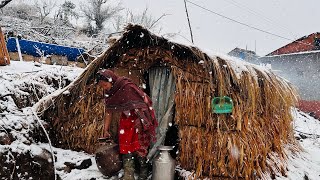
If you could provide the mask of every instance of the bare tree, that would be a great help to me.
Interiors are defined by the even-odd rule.
[[[4,1],[0,1],[0,9],[7,5],[8,3],[12,1],[13,0],[2,0]]]
[[[70,20],[73,16],[76,19],[80,18],[79,17],[78,13],[75,10],[76,6],[73,2],[69,1],[65,1],[60,7],[58,11],[54,16],[55,23],[57,21],[63,22],[62,23],[65,25],[69,25],[70,23],[71,25]]]
[[[99,31],[103,29],[103,23],[108,20],[115,16],[115,15],[123,9],[120,4],[120,3],[115,6],[114,6],[109,3],[111,1],[109,0],[87,0],[87,4],[83,5],[80,6],[81,10],[86,18],[87,18],[89,24],[92,21],[94,21],[96,26],[96,30]]]
[[[4,8],[1,9],[1,13],[4,15],[9,15],[12,17],[20,18],[20,19],[32,21],[36,16],[35,10],[36,10],[32,5],[28,4],[27,4],[23,2],[16,3],[12,2],[12,3],[8,5]]]
[[[34,0],[34,4],[37,10],[38,16],[39,14],[40,24],[42,24],[43,23],[45,19],[51,12],[56,5],[57,4],[53,1],[49,0]]]
[[[127,11],[124,19],[123,16],[119,16],[115,19],[115,23],[113,25],[114,29],[117,31],[121,30],[122,28],[121,26],[125,25],[129,23],[136,24],[138,24],[150,30],[156,31],[160,32],[162,28],[158,25],[160,25],[159,23],[161,19],[168,15],[169,14],[162,14],[160,17],[156,18],[149,13],[148,7],[146,7],[141,13],[135,14],[132,11],[128,10]]]

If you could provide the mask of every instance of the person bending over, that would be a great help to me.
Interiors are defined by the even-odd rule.
[[[120,154],[122,155],[124,174],[123,180],[134,180],[134,174],[135,168],[134,157],[137,157],[140,167],[139,180],[146,180],[148,176],[148,169],[146,156],[147,156],[150,144],[155,141],[155,130],[158,125],[155,117],[155,113],[152,107],[152,102],[149,96],[145,93],[134,83],[128,77],[118,77],[112,70],[104,69],[97,72],[97,79],[98,85],[104,89],[105,101],[105,108],[106,114],[104,122],[104,137],[110,137],[109,129],[111,121],[112,113],[116,112],[120,112],[121,114],[119,121],[118,133]]]

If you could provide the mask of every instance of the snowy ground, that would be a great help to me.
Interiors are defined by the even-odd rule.
[[[301,138],[299,141],[304,150],[304,152],[294,155],[289,156],[288,163],[288,167],[289,171],[288,173],[288,177],[282,177],[278,179],[306,179],[305,176],[309,179],[315,180],[320,179],[320,125],[320,121],[311,117],[306,114],[301,112],[299,113],[294,113],[295,117],[294,125],[295,133],[295,137]]]
[[[20,92],[19,88],[25,81],[36,85],[42,89],[44,94],[50,94],[55,90],[63,87],[63,80],[74,80],[83,70],[82,68],[50,65],[35,66],[34,62],[20,62],[12,61],[10,66],[0,66],[0,97],[12,93],[18,93],[22,94],[26,92]],[[320,121],[313,118],[304,113],[294,111],[295,120],[294,121],[295,135],[299,140],[304,152],[297,154],[289,154],[288,163],[288,170],[287,177],[277,177],[277,179],[288,179],[299,180],[308,178],[315,180],[320,179]],[[2,130],[9,127],[19,127],[13,132],[17,140],[9,145],[1,145],[0,152],[5,148],[15,149],[16,152],[25,150],[27,149],[33,151],[33,154],[38,154],[40,148],[44,148],[50,150],[49,144],[45,143],[34,143],[29,146],[25,145],[24,141],[28,140],[25,134],[30,127],[24,129],[26,122],[28,125],[37,123],[34,118],[28,107],[20,109],[15,105],[13,100],[8,97],[7,101],[0,101],[0,108],[5,109],[0,113],[4,118],[0,118],[0,133],[8,133]],[[56,169],[57,174],[64,180],[108,179],[99,172],[95,163],[94,156],[83,152],[78,152],[56,148],[53,148],[53,152],[57,156]],[[91,159],[92,165],[88,168],[80,170],[76,169],[71,170],[69,173],[65,171],[65,162],[77,164],[81,163],[85,159]],[[61,87],[53,87],[42,82],[45,76],[59,77]],[[186,178],[191,172],[181,170]],[[109,179],[118,179],[118,177],[113,177]]]

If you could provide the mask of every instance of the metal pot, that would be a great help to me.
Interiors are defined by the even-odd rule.
[[[118,144],[114,143],[112,140],[108,140],[104,139],[104,140],[99,139],[99,141],[105,141],[100,145],[102,146],[98,148],[95,153],[95,157],[96,163],[100,172],[104,175],[110,177],[116,175],[122,168],[122,163],[121,158],[119,152],[119,148]]]
[[[169,152],[170,151],[174,148],[171,146],[159,146],[157,149],[160,151],[157,157],[154,159],[153,164],[152,176],[152,180],[172,180],[174,179],[175,169],[175,161],[171,156]]]

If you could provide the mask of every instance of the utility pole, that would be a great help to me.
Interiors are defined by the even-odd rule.
[[[185,7],[186,13],[187,18],[190,32],[191,40],[194,45],[193,35],[192,32],[191,25],[188,12],[187,7],[186,0],[184,0]]]

